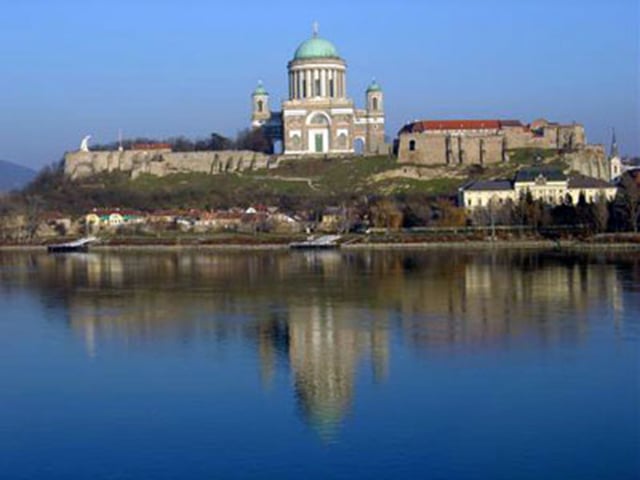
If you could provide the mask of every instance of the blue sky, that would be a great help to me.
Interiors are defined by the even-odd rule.
[[[38,167],[60,159],[64,151],[77,148],[83,135],[92,134],[96,142],[115,141],[120,127],[126,136],[205,136],[214,131],[231,136],[249,124],[251,91],[262,78],[276,105],[287,93],[286,65],[298,44],[310,36],[313,20],[320,22],[320,34],[333,42],[348,63],[348,94],[362,106],[365,87],[374,76],[386,92],[387,134],[393,136],[405,121],[422,118],[514,118],[529,122],[540,117],[565,122],[584,122],[590,143],[610,142],[610,127],[615,126],[623,154],[640,154],[639,43],[639,0],[471,0],[397,1],[325,0],[321,2],[292,1],[116,0],[5,0],[0,18],[0,158]]]

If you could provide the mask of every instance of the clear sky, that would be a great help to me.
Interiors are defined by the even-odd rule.
[[[640,154],[640,106],[639,102],[640,14],[639,0],[410,0],[237,1],[191,0],[3,0],[0,21],[0,157],[36,168],[60,159],[64,151],[77,148],[83,135],[92,134],[95,142],[115,141],[120,127],[126,137],[206,136],[213,131],[232,136],[250,124],[250,92],[261,78],[276,104],[287,95],[286,65],[298,44],[310,36],[313,21],[320,22],[320,35],[332,41],[348,64],[348,93],[362,107],[365,86],[374,76],[386,92],[387,134],[393,137],[404,122],[421,118],[513,118],[528,122],[540,117],[563,122],[584,122],[590,143],[609,143],[611,126],[615,126],[622,154]]]

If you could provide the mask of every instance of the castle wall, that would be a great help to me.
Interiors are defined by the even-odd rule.
[[[577,172],[583,175],[607,181],[611,181],[611,171],[604,145],[588,145],[579,151],[565,154],[564,159],[570,164],[570,170]]]
[[[503,129],[505,140],[505,149],[514,149],[525,148],[529,147],[531,142],[532,136],[531,132],[522,127],[503,127]]]
[[[518,125],[503,125],[500,130],[432,130],[416,132],[401,132],[398,141],[398,158],[400,163],[427,165],[464,164],[484,164],[497,163],[503,160],[503,150],[508,149],[533,148],[546,149],[555,149],[572,151],[586,149],[586,139],[584,127],[578,124],[564,125],[543,123],[534,130]],[[410,149],[411,141],[415,142],[415,150]]]
[[[399,163],[405,163],[422,165],[467,164],[487,164],[498,163],[503,160],[503,141],[502,136],[493,134],[487,135],[476,134],[470,135],[450,135],[438,133],[420,133],[422,134],[404,135],[399,136],[398,155]],[[415,149],[411,150],[411,141],[415,141]]]
[[[252,170],[268,168],[278,165],[278,158],[255,152],[247,151],[215,151],[193,152],[163,152],[148,150],[127,150],[125,151],[112,151],[68,152],[65,156],[64,166],[66,175],[73,179],[77,179],[103,173],[118,171],[127,172],[133,179],[142,174],[160,176],[181,173],[217,174],[227,172]]]

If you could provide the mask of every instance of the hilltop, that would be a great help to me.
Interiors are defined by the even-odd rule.
[[[566,170],[568,166],[552,151],[531,151],[521,150],[514,154],[510,162],[483,167],[477,165],[456,167],[401,165],[391,156],[298,159],[281,161],[277,167],[215,174],[179,173],[159,177],[144,173],[134,178],[124,172],[104,173],[74,180],[64,176],[62,168],[45,171],[24,192],[29,195],[36,195],[46,201],[48,208],[71,213],[80,213],[97,206],[132,208],[146,210],[177,208],[225,208],[257,204],[274,205],[290,209],[313,208],[357,202],[370,197],[417,198],[455,197],[459,187],[473,178],[507,178],[512,176],[518,168],[536,163],[536,157],[546,164]]]

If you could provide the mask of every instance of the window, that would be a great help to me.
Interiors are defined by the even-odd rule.
[[[315,82],[315,96],[321,96],[321,81],[320,79],[316,79]]]
[[[329,125],[329,122],[326,116],[322,114],[316,114],[310,119],[309,123],[315,125]]]
[[[258,109],[257,107],[258,112],[263,112],[263,101],[258,99],[257,104]]]
[[[378,110],[378,98],[376,97],[375,96],[372,100],[372,109],[374,110]]]
[[[416,149],[416,141],[414,140],[410,140],[409,143],[409,150],[411,151],[415,151]]]
[[[334,85],[334,81],[335,80],[331,79],[329,81],[329,95],[330,97],[334,97],[335,96]]]
[[[307,97],[307,81],[305,80],[303,80],[302,85],[302,97],[305,98]]]

